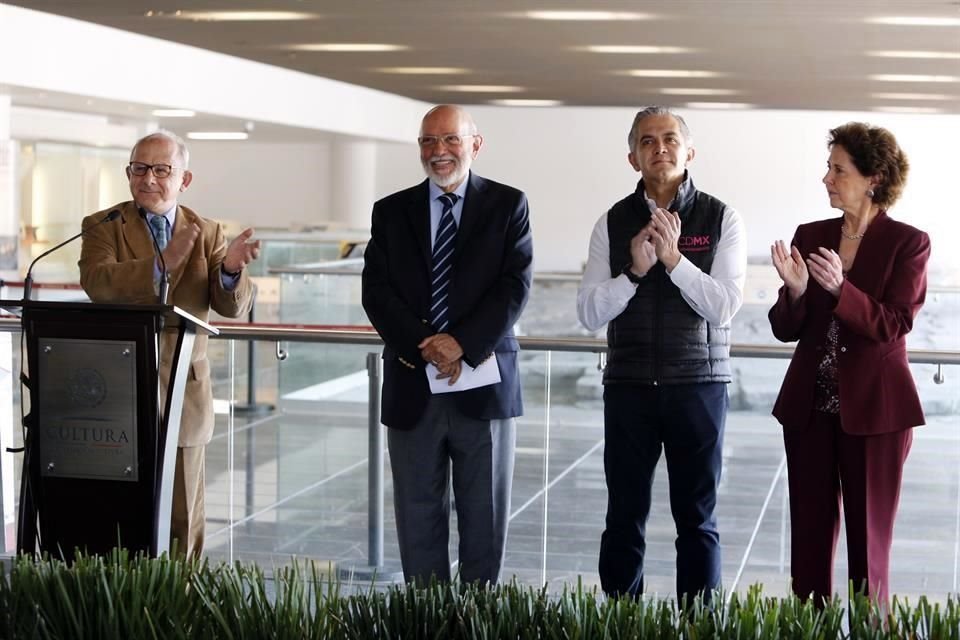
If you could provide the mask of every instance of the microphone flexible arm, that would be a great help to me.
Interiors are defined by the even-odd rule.
[[[99,221],[41,254],[34,259],[29,266],[24,281],[23,300],[31,300],[33,282],[32,271],[38,261],[80,237],[95,227],[114,220],[120,216],[120,210],[114,209],[108,213]]]
[[[156,253],[160,261],[161,269],[161,276],[159,285],[158,302],[162,305],[166,305],[167,301],[169,286],[169,273],[153,227],[149,223],[146,212],[142,208],[138,208],[139,215],[147,225],[147,227],[153,241]]]

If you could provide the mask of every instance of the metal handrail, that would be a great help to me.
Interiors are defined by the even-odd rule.
[[[328,325],[309,325],[245,324],[221,322],[212,324],[221,332],[212,339],[302,342],[322,342],[326,343],[383,346],[382,338],[370,327],[332,327]],[[604,353],[608,350],[605,338],[579,337],[550,337],[518,336],[518,341],[521,348],[533,351],[552,351]],[[736,343],[731,346],[731,357],[778,359],[790,359],[794,350],[793,346],[768,345]],[[909,362],[921,364],[960,365],[960,350],[907,349]],[[0,332],[15,332],[20,330],[20,322],[16,317],[0,318]]]

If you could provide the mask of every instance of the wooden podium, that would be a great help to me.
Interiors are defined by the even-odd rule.
[[[0,307],[21,316],[27,363],[23,377],[29,389],[30,410],[25,419],[25,453],[22,476],[17,543],[20,553],[46,552],[70,560],[76,549],[100,555],[117,546],[155,556],[169,550],[171,509],[177,446],[184,393],[195,336],[200,332],[215,335],[218,330],[176,307],[164,305],[114,305],[85,303],[0,300]],[[165,398],[160,397],[158,362],[161,338],[176,341]]]

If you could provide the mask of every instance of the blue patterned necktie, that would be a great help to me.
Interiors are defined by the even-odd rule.
[[[450,276],[457,229],[457,225],[452,212],[453,208],[459,197],[452,193],[445,193],[438,197],[442,204],[442,213],[433,247],[432,262],[432,290],[430,316],[431,325],[438,333],[444,331],[449,324],[447,314]]]
[[[168,224],[167,220],[164,216],[154,215],[149,218],[149,224],[152,228],[152,231],[160,250],[163,251],[167,245],[169,240]]]

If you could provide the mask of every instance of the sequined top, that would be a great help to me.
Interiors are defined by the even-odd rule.
[[[836,317],[832,317],[827,330],[823,351],[824,355],[818,366],[815,387],[814,405],[816,410],[832,414],[839,414],[840,408],[837,355],[838,335],[839,326]]]

